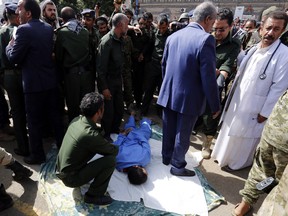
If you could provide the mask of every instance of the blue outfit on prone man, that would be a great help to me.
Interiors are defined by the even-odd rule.
[[[123,171],[123,169],[133,166],[138,166],[145,167],[150,161],[151,157],[151,153],[150,146],[148,141],[151,136],[152,132],[151,127],[151,120],[146,118],[142,119],[139,127],[136,127],[134,116],[130,116],[128,121],[125,125],[124,129],[133,128],[128,135],[119,134],[117,139],[114,144],[119,146],[119,150],[118,154],[116,158],[116,169],[119,171]]]

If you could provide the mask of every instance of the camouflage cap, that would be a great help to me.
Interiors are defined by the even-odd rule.
[[[262,17],[267,15],[271,12],[277,11],[279,9],[275,6],[272,6],[268,8],[262,12]]]

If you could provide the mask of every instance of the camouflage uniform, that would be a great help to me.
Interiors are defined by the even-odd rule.
[[[279,99],[272,112],[264,128],[261,139],[256,151],[253,165],[251,169],[243,190],[240,191],[244,201],[251,205],[257,201],[259,197],[263,192],[256,189],[256,184],[268,177],[273,177],[278,183],[280,179],[288,162],[288,156],[287,158],[288,148],[288,133],[287,135],[288,127],[288,95],[286,91]]]
[[[288,204],[287,206],[288,198],[287,194],[288,188],[288,167],[287,165],[284,171],[279,183],[269,194],[264,201],[262,205],[257,214],[257,215],[262,216],[262,215],[269,216],[274,216],[279,215],[284,216],[288,216]]]
[[[249,32],[244,38],[242,43],[243,49],[243,50],[247,50],[251,48],[253,46],[261,41],[261,40],[258,30],[254,30],[253,32]]]

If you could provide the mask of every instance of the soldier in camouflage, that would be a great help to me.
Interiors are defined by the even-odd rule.
[[[288,162],[288,156],[287,158],[288,148],[288,137],[287,133],[288,129],[288,89],[281,97],[280,97],[271,114],[264,128],[260,142],[258,145],[254,159],[253,165],[249,173],[248,179],[246,181],[244,188],[240,191],[240,195],[242,195],[242,202],[233,210],[233,215],[245,215],[249,211],[251,207],[258,199],[260,194],[264,193],[256,188],[256,184],[260,182],[268,177],[273,177],[278,183],[280,179]],[[275,214],[278,215],[284,215],[282,214]]]
[[[287,205],[288,199],[287,195],[288,187],[288,166],[286,166],[286,168],[283,173],[278,185],[271,191],[264,201],[262,205],[257,214],[259,216],[265,215],[266,216],[271,216],[280,215],[287,216],[288,214]]]

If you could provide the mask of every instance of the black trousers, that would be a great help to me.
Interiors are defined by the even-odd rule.
[[[159,91],[160,90],[162,82],[162,77],[161,66],[160,62],[151,60],[152,61],[147,64],[147,75],[145,79],[144,90],[144,95],[142,103],[141,112],[145,115],[147,114],[152,100],[153,99],[153,95],[156,89],[157,86]]]
[[[9,71],[11,72],[9,73],[5,73],[4,80],[4,84],[6,91],[7,91],[10,103],[13,122],[17,144],[18,149],[20,150],[24,153],[29,153],[29,146],[26,125],[26,115],[24,97],[23,89],[22,84],[22,77],[20,73],[22,73],[20,71],[16,72]]]
[[[0,129],[2,129],[5,125],[10,124],[9,117],[9,113],[8,106],[7,102],[5,98],[4,91],[0,85]]]
[[[104,107],[105,109],[103,117],[101,123],[102,129],[104,130],[105,134],[104,136],[108,136],[112,133],[119,133],[119,128],[121,124],[123,115],[124,113],[124,103],[123,99],[122,82],[121,78],[116,78],[118,79],[109,79],[109,89],[112,96],[111,100],[104,100]]]
[[[44,121],[44,116],[48,116],[51,122],[51,124],[54,130],[56,143],[59,149],[60,148],[64,135],[63,126],[62,121],[60,115],[59,109],[58,88],[48,90],[39,92],[27,93],[24,94],[25,98],[25,103],[27,115],[28,128],[30,149],[30,156],[35,159],[39,159],[40,160],[45,159],[45,155],[43,147],[42,136]]]
[[[115,168],[116,162],[116,158],[117,157],[109,155],[111,156],[105,156],[89,163],[78,171],[77,171],[72,174],[67,174],[67,176],[61,179],[62,178],[60,178],[67,187],[73,187],[71,188],[79,187],[93,180],[88,190],[88,193],[93,196],[99,196],[103,195],[106,191],[111,177]]]

